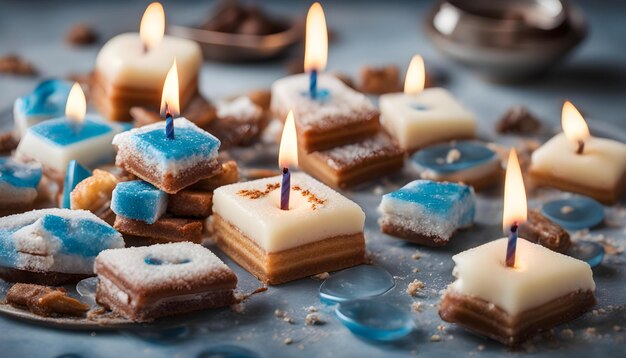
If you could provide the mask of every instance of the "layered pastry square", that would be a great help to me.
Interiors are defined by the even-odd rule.
[[[235,303],[234,291],[237,281],[236,274],[209,250],[200,245],[191,243],[173,243],[104,251],[96,258],[95,268],[98,278],[96,301],[101,305],[130,320],[139,322],[150,321],[160,317],[173,315],[210,308],[227,306]]]
[[[115,136],[112,143],[117,149],[116,165],[120,167],[169,194],[174,194],[180,190],[203,179],[211,177],[221,172],[221,166],[217,159],[220,141],[185,118],[181,117],[174,120],[175,139],[167,139],[165,133],[165,121],[160,122],[133,129]]]
[[[325,183],[335,188],[347,188],[380,177],[391,174],[402,169],[404,162],[404,152],[386,133],[380,132],[373,136],[355,143],[341,146],[325,150],[308,153],[301,151],[298,156],[300,168]]]
[[[583,194],[606,204],[613,204],[621,198],[626,190],[626,145],[617,141],[594,137],[585,142],[583,154],[577,154],[576,149],[563,133],[555,136],[538,149],[533,152],[529,172],[533,181],[540,186],[552,187],[565,191]]]
[[[450,239],[457,230],[469,227],[473,224],[475,212],[475,203],[471,187],[460,184],[444,182],[437,182],[426,180],[416,180],[395,191],[383,196],[379,209],[381,216],[379,222],[382,232],[426,246],[442,246],[448,243]]]
[[[30,205],[34,202],[38,195],[38,187],[42,177],[42,167],[38,162],[21,163],[9,157],[0,157],[0,209],[11,209],[23,207]]]
[[[14,282],[26,282],[50,285],[57,285],[78,281],[93,274],[94,259],[101,250],[124,247],[122,236],[108,224],[88,211],[63,209],[42,209],[0,218],[0,278]]]
[[[383,126],[398,142],[401,147],[410,153],[432,144],[457,139],[468,139],[476,137],[476,121],[473,115],[454,99],[450,93],[440,88],[430,88],[414,96],[401,93],[387,94],[380,97],[379,104],[381,112],[381,122]]]
[[[514,267],[506,267],[505,260],[508,239],[502,238],[465,251],[453,256],[455,267],[452,274],[457,278],[447,289],[440,304],[439,314],[444,321],[455,323],[475,332],[510,346],[518,345],[539,331],[548,330],[560,324],[574,319],[592,308],[595,303],[594,291],[595,287],[590,266],[582,261],[553,251],[549,249],[520,238],[517,242],[516,262]]]
[[[271,97],[271,110],[277,118],[284,120],[289,112],[293,110],[298,138],[298,144],[307,153],[315,151],[324,150],[343,145],[357,142],[374,134],[379,130],[379,111],[366,96],[350,88],[334,76],[322,75],[318,77],[319,96],[315,99],[311,98],[308,91],[309,75],[301,74],[283,78],[273,83]]]
[[[365,256],[364,226],[365,214],[358,205],[304,173],[294,173],[291,178],[291,186],[289,210],[280,210],[280,194],[281,176],[223,186],[215,190],[213,200],[213,222],[214,236],[219,248],[247,270],[265,283],[278,284],[317,274],[322,272],[333,271],[363,263]]]
[[[165,78],[175,59],[179,70],[180,105],[183,109],[189,101],[198,91],[198,77],[202,61],[202,55],[199,45],[193,41],[168,36],[164,36],[160,44],[146,51],[140,37],[135,34],[128,33],[116,36],[105,44],[98,55],[92,81],[91,98],[96,107],[106,118],[116,121],[131,121],[130,108],[135,106],[146,108],[150,110],[159,111],[162,91]]]
[[[37,160],[45,167],[60,175],[64,174],[69,162],[74,160],[87,167],[92,167],[111,162],[115,155],[111,142],[115,135],[126,129],[119,124],[107,122],[100,119],[87,116],[80,124],[64,117],[48,120],[35,125],[27,129],[18,146],[16,153],[17,157]]]
[[[67,100],[72,84],[66,81],[51,79],[40,82],[32,92],[24,96],[20,97],[15,101],[13,109],[15,128],[21,138],[26,133],[27,129],[41,122],[49,119],[61,117],[65,114],[65,108]]]

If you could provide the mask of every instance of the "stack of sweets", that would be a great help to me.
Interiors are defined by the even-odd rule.
[[[112,142],[117,149],[116,165],[136,176],[139,180],[119,182],[113,191],[111,202],[111,209],[116,215],[114,227],[129,239],[141,239],[140,242],[159,243],[185,241],[200,243],[202,238],[203,222],[211,213],[212,201],[212,192],[217,186],[238,181],[237,165],[233,162],[219,163],[217,158],[220,141],[181,116],[173,121],[174,139],[166,135],[166,122],[161,122],[134,129],[116,136]]]
[[[336,188],[346,188],[401,169],[403,165],[404,152],[394,141],[381,130],[379,122],[379,112],[366,96],[353,90],[331,75],[321,75],[317,80],[320,94],[313,99],[307,91],[308,80],[306,75],[295,75],[277,81],[272,85],[271,109],[278,118],[285,118],[288,111],[292,109],[295,116],[299,147],[299,163],[302,169],[327,184]]]

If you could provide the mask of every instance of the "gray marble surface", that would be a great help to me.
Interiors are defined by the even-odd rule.
[[[192,357],[213,346],[228,343],[251,348],[264,357],[317,356],[321,357],[390,356],[515,356],[529,354],[536,356],[624,356],[624,333],[614,326],[626,329],[624,256],[607,256],[603,265],[594,270],[599,311],[556,329],[553,338],[541,338],[514,352],[448,324],[442,333],[437,328],[441,323],[435,308],[441,290],[452,280],[450,255],[500,236],[501,197],[497,192],[479,195],[477,225],[457,237],[450,246],[438,250],[422,249],[423,257],[417,261],[411,258],[417,247],[378,233],[376,208],[380,200],[379,190],[388,191],[411,180],[410,173],[402,173],[383,182],[344,193],[363,207],[367,215],[367,245],[375,264],[382,266],[396,276],[396,287],[387,296],[390,302],[408,311],[412,302],[424,302],[425,311],[413,314],[417,329],[408,337],[398,342],[383,344],[362,340],[354,336],[333,317],[332,308],[320,304],[317,292],[320,282],[306,279],[275,287],[253,297],[245,303],[243,313],[217,310],[122,331],[76,331],[46,328],[0,316],[0,355],[8,357],[51,357],[71,353],[86,357]],[[563,64],[546,77],[514,85],[488,83],[450,62],[435,50],[420,29],[430,2],[327,1],[325,5],[328,23],[338,32],[338,39],[330,48],[329,69],[355,74],[362,65],[395,63],[404,68],[414,52],[423,53],[428,68],[441,75],[441,85],[449,89],[479,117],[482,136],[493,138],[492,124],[511,104],[526,104],[549,126],[559,126],[562,100],[570,99],[586,114],[593,131],[626,140],[624,102],[626,90],[626,24],[623,20],[626,3],[605,1],[582,3],[590,24],[590,34],[581,47]],[[106,39],[119,32],[135,31],[146,2],[110,1],[33,1],[3,0],[0,4],[0,54],[16,52],[35,63],[44,77],[59,76],[91,70],[100,45],[78,49],[71,48],[63,42],[65,31],[75,22],[90,22]],[[200,90],[213,99],[265,86],[286,73],[283,61],[253,64],[204,63]],[[165,1],[169,22],[180,24],[197,22],[203,15],[211,2]],[[10,107],[16,97],[29,91],[39,79],[0,76],[0,113]],[[596,239],[603,235],[624,246],[624,210],[617,207],[606,210],[612,222],[591,231]],[[232,154],[251,166],[275,166],[275,149],[257,151],[253,148]],[[302,1],[268,2],[268,6],[286,14],[303,15],[310,3]],[[305,308],[312,305],[319,308],[327,324],[313,327],[304,325]],[[424,294],[416,298],[406,295],[406,287],[414,278],[426,282]],[[235,269],[245,291],[259,284],[247,273],[226,259]],[[545,191],[531,198],[531,206],[537,206],[548,197],[564,196],[559,192]],[[286,310],[295,320],[291,325],[274,317],[274,309]],[[573,338],[563,338],[563,329],[572,329]],[[429,342],[433,333],[442,336],[442,342]],[[287,337],[294,341],[289,346],[284,343]],[[510,138],[497,138],[504,141],[515,141]]]

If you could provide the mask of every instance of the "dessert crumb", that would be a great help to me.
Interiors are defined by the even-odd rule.
[[[618,332],[622,331],[622,327],[618,325],[614,325],[613,327],[613,331]]]
[[[420,313],[421,312],[424,310],[424,306],[422,302],[413,302],[411,305],[411,310],[414,312]]]
[[[430,341],[433,342],[440,342],[441,340],[441,336],[436,334],[435,334],[431,336]]]
[[[321,273],[311,276],[312,279],[317,280],[325,280],[330,277],[330,274],[328,272],[324,272],[322,273]]]
[[[284,339],[284,343],[285,345],[289,345],[293,343],[293,342],[292,338],[288,337]]]
[[[418,280],[415,280],[410,283],[409,284],[406,290],[407,294],[411,296],[415,296],[422,291],[422,290],[425,286],[425,285],[422,281]]]
[[[451,164],[457,162],[461,157],[461,153],[458,149],[454,148],[447,153],[446,158],[445,160],[447,164]]]
[[[438,331],[443,332],[445,332],[446,326],[442,324],[441,324],[437,326]]]
[[[574,332],[570,329],[563,329],[560,334],[562,338],[566,339],[570,339],[574,337]]]
[[[413,273],[417,273],[420,272],[419,268],[413,268],[412,271]]]
[[[306,308],[306,311],[310,313],[316,312],[318,311],[316,307],[314,306],[308,306],[310,307]]]
[[[239,303],[237,303],[230,306],[230,308],[233,312],[241,314],[242,313],[244,313],[245,309],[245,307],[243,303],[241,302]]]
[[[293,318],[286,312],[282,310],[278,309],[277,308],[274,312],[275,317],[279,318],[288,323],[293,324],[294,322]]]
[[[561,207],[560,212],[563,214],[568,214],[574,211],[574,208],[570,206],[566,205],[566,206]]]
[[[309,326],[316,325],[322,325],[325,323],[320,317],[317,313],[310,313],[306,315],[305,320],[305,325]]]
[[[485,350],[485,345],[481,345],[483,344],[479,345],[478,344],[477,350],[482,352],[483,351]]]
[[[422,253],[418,250],[417,250],[412,254],[411,258],[415,260],[419,260],[422,256]]]

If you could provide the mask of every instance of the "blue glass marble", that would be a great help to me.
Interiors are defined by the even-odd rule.
[[[548,218],[568,230],[579,230],[593,227],[601,223],[604,219],[605,215],[603,205],[596,201],[588,197],[580,196],[573,196],[568,198],[555,200],[545,203],[542,207],[541,212]]]
[[[44,115],[52,118],[64,115],[67,100],[72,84],[66,81],[50,79],[41,82],[34,88],[33,92],[19,99],[19,104],[17,109],[27,116],[40,116]]]
[[[193,128],[175,126],[175,133],[176,139],[172,140],[168,140],[165,135],[164,130],[161,128],[146,132],[134,134],[132,138],[135,148],[139,152],[157,156],[161,160],[168,161],[172,160],[177,161],[200,155],[205,156],[215,153],[217,156],[217,150],[221,144],[218,139],[206,132]]]
[[[599,265],[602,261],[604,257],[605,253],[604,247],[600,244],[596,242],[584,240],[580,240],[573,243],[567,253],[570,256],[586,262],[593,268]]]
[[[336,308],[335,312],[340,321],[354,334],[364,338],[379,341],[390,341],[402,338],[412,332],[414,325],[410,312],[403,310],[380,299],[370,299],[366,300],[357,300],[340,303]]]
[[[490,161],[496,159],[496,153],[481,143],[476,141],[457,141],[455,142],[443,143],[427,147],[417,152],[411,156],[411,160],[417,165],[423,168],[431,170],[437,173],[451,173],[475,167]],[[460,158],[450,163],[445,160],[448,154],[451,149],[457,149],[460,153]]]
[[[41,137],[57,146],[66,146],[70,145],[107,134],[113,130],[112,126],[100,121],[87,118],[81,123],[62,117],[42,122],[30,128],[34,134]]]
[[[2,157],[0,160],[0,183],[19,188],[37,188],[38,185],[42,177],[42,169],[39,164],[27,163],[20,163],[9,157]]]
[[[230,345],[226,344],[212,347],[206,350],[199,353],[196,357],[199,358],[261,358],[258,354],[246,348],[234,345]]]
[[[111,209],[116,215],[135,220],[140,220],[152,224],[158,220],[165,212],[167,205],[167,194],[148,183],[140,180],[122,182],[117,185],[113,192],[111,203]]]
[[[361,265],[338,272],[332,275],[321,284],[319,291],[322,302],[333,303],[378,296],[387,292],[395,286],[395,282],[392,275],[385,270],[376,266],[366,265]]]
[[[64,181],[63,195],[62,200],[62,208],[70,209],[70,194],[79,183],[92,175],[91,171],[79,164],[76,160],[73,160],[68,164]]]

